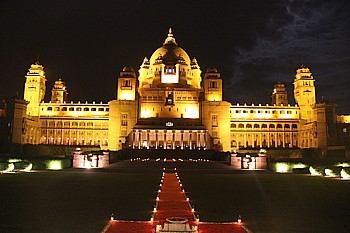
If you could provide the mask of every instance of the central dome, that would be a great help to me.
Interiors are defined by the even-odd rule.
[[[164,42],[162,47],[158,48],[152,55],[150,59],[150,65],[153,65],[159,62],[168,65],[173,64],[177,64],[179,60],[180,61],[182,60],[188,65],[190,65],[191,60],[187,53],[186,54],[185,50],[178,46],[173,36],[171,28],[170,27],[168,35]]]

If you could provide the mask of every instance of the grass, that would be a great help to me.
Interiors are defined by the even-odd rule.
[[[9,174],[0,174],[0,198],[1,202],[0,221],[0,232],[54,232],[100,232],[113,212],[117,219],[134,220],[149,220],[154,203],[159,182],[164,164],[121,162],[109,170],[72,170]],[[290,174],[272,174],[260,172],[250,173],[243,173],[232,171],[227,165],[211,163],[168,163],[169,168],[177,167],[180,177],[189,196],[200,216],[201,221],[236,221],[239,214],[253,232],[350,232],[348,221],[350,214],[350,181],[304,175]]]
[[[100,232],[112,213],[118,218],[132,220],[149,220],[154,203],[154,199],[156,195],[156,187],[160,179],[160,172],[144,174],[132,173],[128,174],[122,173],[79,171],[80,172],[68,171],[57,171],[53,172],[28,173],[0,175],[0,184],[1,188],[0,197],[1,202],[0,221],[0,232]]]
[[[303,175],[285,174],[191,174],[184,173],[180,175],[199,214],[202,221],[236,221],[240,214],[243,220],[253,232],[350,232],[350,227],[348,221],[350,214],[350,182],[320,177],[314,177]]]

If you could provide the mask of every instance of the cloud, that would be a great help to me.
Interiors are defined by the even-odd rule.
[[[262,87],[266,87],[272,83],[278,81],[285,82],[290,85],[294,74],[294,70],[302,63],[311,67],[309,68],[320,76],[314,77],[321,82],[321,90],[327,92],[323,86],[329,84],[331,79],[329,77],[337,78],[337,85],[344,83],[349,85],[344,75],[349,75],[349,69],[347,64],[350,64],[350,50],[349,46],[350,42],[349,4],[345,1],[339,1],[335,3],[328,1],[282,1],[277,10],[266,22],[266,28],[270,29],[269,34],[263,35],[257,35],[255,44],[252,49],[236,48],[236,55],[234,58],[234,72],[228,89],[248,89],[243,85],[251,85],[251,83],[243,80],[253,80]],[[263,95],[264,90],[266,96],[269,96],[263,88],[256,88],[252,91],[257,91],[254,95]],[[260,72],[251,72],[260,69]],[[273,86],[269,87],[272,91]],[[345,96],[341,98],[349,98]]]

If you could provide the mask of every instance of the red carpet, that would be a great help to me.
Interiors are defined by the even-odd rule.
[[[114,220],[110,222],[110,227],[104,232],[111,233],[116,233],[114,232],[123,233],[154,233],[157,224],[163,224],[167,218],[174,217],[178,217],[187,218],[191,226],[198,225],[198,233],[246,233],[241,224],[235,223],[209,223],[201,222],[197,223],[191,210],[176,176],[176,173],[165,173],[164,178],[159,196],[158,206],[154,215],[154,222],[139,222]]]

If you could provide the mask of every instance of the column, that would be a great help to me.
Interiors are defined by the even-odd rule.
[[[141,149],[142,143],[141,145],[142,141],[142,130],[139,130],[138,146],[138,149]]]
[[[175,149],[175,135],[176,131],[172,131],[172,149]]]
[[[189,134],[189,147],[191,151],[192,148],[192,131],[190,131]]]
[[[159,144],[158,139],[158,130],[155,131],[156,143],[155,148],[158,149],[158,142]]]
[[[151,131],[147,130],[147,149],[149,149],[150,143],[150,132]]]
[[[183,147],[183,133],[185,132],[181,131],[181,136],[180,141],[181,149],[185,149]]]
[[[164,141],[163,148],[166,149],[168,148],[166,148],[167,146],[167,140],[166,142],[167,138],[166,140],[167,136],[166,138],[167,131],[165,129],[164,132]]]

